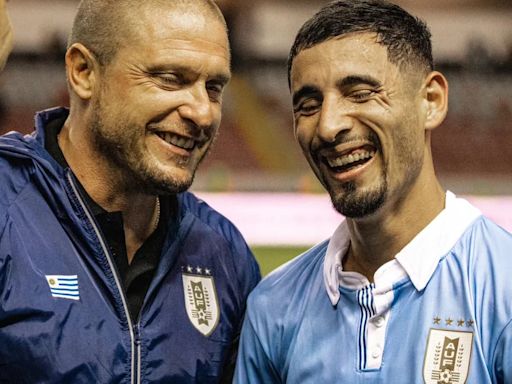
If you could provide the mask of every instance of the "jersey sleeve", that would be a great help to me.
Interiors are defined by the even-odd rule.
[[[234,379],[234,384],[267,384],[282,383],[269,356],[269,349],[271,345],[263,340],[268,339],[259,334],[254,325],[257,321],[253,313],[265,313],[259,310],[249,304],[242,330],[238,357]]]

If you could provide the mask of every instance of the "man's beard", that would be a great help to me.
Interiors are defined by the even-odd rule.
[[[143,147],[143,136],[139,135],[140,127],[133,125],[127,125],[122,128],[106,124],[104,119],[105,113],[99,104],[95,106],[90,129],[92,133],[94,147],[113,168],[119,171],[114,175],[116,181],[121,183],[120,187],[125,190],[134,191],[147,194],[163,195],[180,193],[188,189],[193,182],[194,172],[187,178],[176,178],[170,172],[166,172],[158,168],[155,160],[151,159]]]
[[[340,185],[336,184],[335,186],[330,185],[326,176],[323,183],[330,195],[333,206],[336,211],[349,218],[361,218],[375,213],[384,203],[386,199],[388,190],[387,175],[385,170],[381,170],[380,183],[371,189],[358,188],[356,181],[349,181],[345,182]],[[372,130],[367,136],[355,137],[349,138],[353,141],[359,140],[366,141],[372,144],[376,152],[382,152],[380,140]],[[349,140],[347,137],[345,141]]]
[[[332,188],[329,191],[334,208],[343,215],[350,218],[360,218],[371,215],[377,211],[385,202],[387,193],[387,182],[384,174],[381,183],[378,187],[368,191],[358,191],[355,182],[351,181],[342,184],[341,189],[342,187],[343,192],[336,193]]]
[[[416,154],[407,148],[413,148],[412,144],[408,146],[402,144],[399,148],[403,158],[401,162],[402,168],[396,171],[401,174],[401,180],[398,187],[391,191],[389,181],[387,169],[382,169],[378,184],[371,188],[358,187],[354,181],[346,182],[336,188],[328,188],[334,208],[343,215],[350,218],[362,218],[373,214],[379,210],[392,195],[407,196],[411,187],[417,179],[421,170],[423,158],[421,154]]]

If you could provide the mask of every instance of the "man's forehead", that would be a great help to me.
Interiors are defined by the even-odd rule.
[[[118,53],[118,57],[123,61],[134,63],[152,71],[159,70],[163,72],[174,70],[185,69],[199,73],[210,73],[213,77],[230,78],[230,56],[229,43],[224,25],[218,20],[205,21],[205,15],[191,11],[183,13],[172,9],[168,14],[151,10],[142,14],[134,27],[131,38],[125,39]],[[147,24],[148,19],[153,21]]]
[[[322,75],[321,71],[338,72],[348,72],[357,71],[363,68],[378,72],[383,71],[387,64],[393,65],[389,62],[386,48],[377,41],[377,35],[372,33],[353,33],[327,40],[300,51],[294,59],[291,68],[291,77],[292,83],[305,76],[310,77],[314,77]]]
[[[308,58],[310,60],[314,60],[314,57],[320,54],[322,56],[326,55],[337,56],[331,54],[334,53],[339,52],[341,57],[345,57],[347,56],[361,58],[365,57],[369,60],[377,51],[387,56],[387,50],[379,41],[377,34],[368,32],[356,32],[330,38],[299,51],[293,61],[294,65],[298,59]]]
[[[229,50],[229,42],[225,25],[217,18],[211,15],[211,12],[206,12],[194,10],[184,10],[180,8],[169,7],[163,11],[155,8],[145,7],[141,14],[132,18],[133,23],[131,27],[132,31],[132,37],[141,40],[145,44],[148,39],[165,41],[166,40],[172,40],[173,44],[177,46],[181,43],[186,46],[188,40],[203,40],[205,44],[216,45]]]

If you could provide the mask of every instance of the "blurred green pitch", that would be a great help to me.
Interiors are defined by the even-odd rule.
[[[299,255],[311,247],[304,247],[292,246],[288,247],[284,246],[283,247],[269,246],[252,246],[251,249],[255,255],[261,270],[262,276],[264,276],[287,261]]]

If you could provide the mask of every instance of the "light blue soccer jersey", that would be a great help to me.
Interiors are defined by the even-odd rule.
[[[350,243],[347,222],[342,222],[330,240],[320,244],[288,263],[265,278],[250,296],[240,344],[235,383],[246,384],[296,383],[305,384],[333,383],[342,384],[372,383],[393,384],[431,383],[440,384],[459,384],[512,383],[512,235],[481,215],[477,209],[448,192],[445,209],[398,254],[375,273],[373,285],[361,274],[342,271],[341,260]]]

